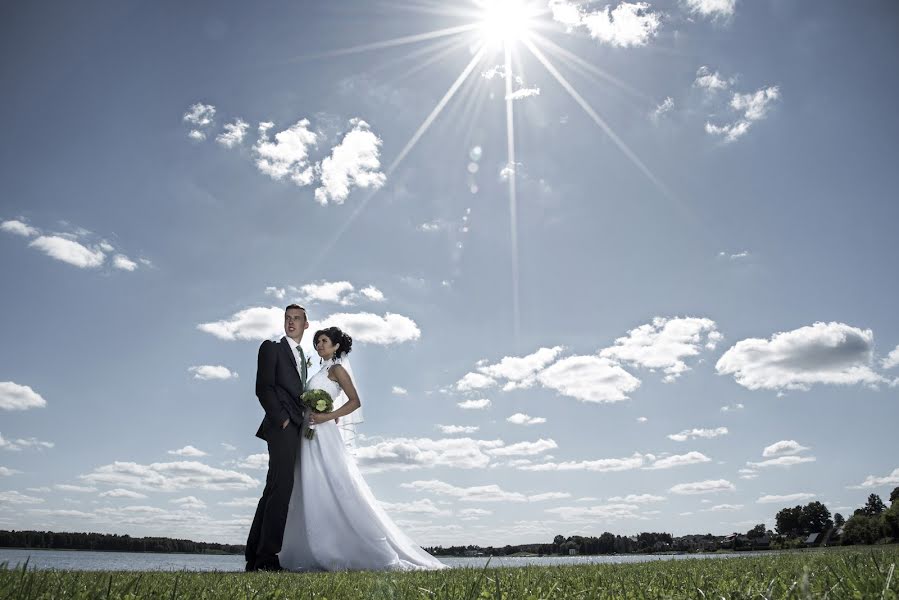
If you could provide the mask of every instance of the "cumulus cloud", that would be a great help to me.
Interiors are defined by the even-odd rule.
[[[579,471],[612,472],[632,470],[643,467],[647,460],[647,456],[636,452],[632,457],[560,462],[547,462],[535,464],[527,464],[516,467],[520,470],[531,471]]]
[[[782,440],[765,447],[763,450],[762,456],[766,458],[784,455],[788,455],[797,454],[810,448],[803,446],[794,440]]]
[[[249,124],[238,117],[233,123],[228,123],[224,125],[224,132],[220,134],[216,137],[216,142],[227,148],[232,148],[242,143],[249,128]]]
[[[29,237],[39,234],[38,230],[19,220],[7,220],[0,223],[0,230],[25,237]]]
[[[463,392],[473,391],[490,387],[496,385],[497,381],[492,378],[479,373],[472,373],[467,374],[454,384],[457,390]]]
[[[42,498],[25,495],[13,490],[8,491],[0,491],[0,507],[7,505],[15,505],[38,504],[46,501]]]
[[[337,281],[333,282],[323,281],[322,282],[306,284],[296,289],[302,303],[328,302],[340,304],[346,306],[357,304],[360,300],[366,300],[380,302],[384,300],[384,294],[374,286],[368,286],[358,291],[349,281]]]
[[[867,476],[863,482],[855,486],[848,486],[852,489],[860,489],[884,486],[893,485],[899,485],[899,468],[896,468],[889,474],[885,476],[879,476],[871,475]]]
[[[6,440],[0,433],[0,449],[17,452],[27,449],[34,449],[39,450],[49,449],[54,447],[54,443],[39,440],[33,437],[29,438],[20,438],[13,440]]]
[[[492,459],[485,451],[492,448],[503,446],[503,442],[499,440],[476,440],[469,438],[450,438],[442,439],[420,438],[391,438],[374,443],[370,445],[357,447],[354,451],[356,461],[362,469],[368,472],[377,472],[391,470],[410,470],[428,467],[441,466],[468,469],[488,467]]]
[[[531,354],[522,357],[506,356],[497,363],[478,367],[476,374],[470,374],[465,376],[475,375],[474,380],[469,379],[467,387],[472,387],[471,384],[483,383],[483,387],[487,387],[497,380],[506,380],[503,390],[507,391],[515,389],[531,387],[536,381],[536,375],[549,364],[556,360],[563,350],[561,346],[550,348],[541,348]],[[455,385],[459,390],[462,380]],[[477,374],[482,375],[484,378],[477,378]]]
[[[708,66],[701,66],[697,71],[695,80],[693,85],[704,89],[711,92],[728,89],[734,83],[734,79],[724,79],[717,70],[713,72]]]
[[[238,374],[223,366],[217,365],[201,365],[189,367],[188,371],[193,374],[195,379],[204,380],[225,380],[238,378]]]
[[[676,484],[670,488],[670,492],[680,495],[693,495],[735,491],[736,487],[730,482],[724,479],[708,480],[695,482]]]
[[[21,473],[22,472],[15,469],[12,469],[2,466],[0,466],[0,476],[10,476]]]
[[[712,460],[702,453],[696,451],[692,451],[681,455],[673,455],[656,459],[649,465],[643,468],[651,470],[664,469],[709,462]]]
[[[716,125],[709,122],[705,123],[705,131],[711,135],[722,136],[726,142],[732,142],[744,136],[749,131],[752,124],[766,117],[771,106],[781,95],[779,86],[770,86],[748,94],[734,93],[730,103],[730,109],[742,113],[742,117],[731,123],[722,125]]]
[[[815,462],[816,458],[812,456],[797,456],[782,456],[758,462],[747,462],[747,466],[754,468],[763,468],[775,466],[778,467],[788,467],[804,463]]]
[[[45,399],[27,385],[21,385],[10,381],[0,382],[0,409],[12,411],[46,407],[46,403]]]
[[[185,489],[224,490],[242,490],[256,488],[261,482],[243,473],[216,468],[196,461],[181,461],[162,463],[153,463],[146,465],[130,462],[116,462],[96,468],[90,473],[79,476],[82,480],[95,484],[103,484],[134,489],[169,492]]]
[[[564,521],[603,522],[626,519],[639,519],[644,518],[641,513],[639,504],[615,503],[591,506],[579,506],[573,507],[569,506],[557,507],[546,509],[546,512],[557,516]]]
[[[709,512],[722,512],[737,511],[743,509],[744,505],[742,504],[718,504],[720,505],[715,505],[705,510]]]
[[[236,312],[230,319],[207,323],[199,324],[198,329],[224,340],[259,340],[270,339],[283,334],[284,309],[280,307],[253,307]]]
[[[723,137],[726,142],[733,142],[744,136],[749,130],[751,126],[751,122],[744,120],[740,120],[733,123],[722,125],[717,125],[707,122],[705,125],[705,131],[709,134]]]
[[[769,339],[750,338],[737,343],[718,360],[716,367],[718,373],[733,375],[737,383],[751,390],[809,390],[813,384],[876,384],[886,381],[871,369],[874,342],[872,332],[836,322],[818,322],[813,325],[775,334]]]
[[[530,425],[542,424],[546,422],[546,419],[541,417],[532,417],[523,413],[516,413],[506,418],[506,421],[513,424],[529,426]]]
[[[191,457],[199,457],[206,456],[208,453],[198,449],[191,445],[188,445],[176,450],[169,450],[167,453],[171,455]]]
[[[586,27],[592,37],[607,45],[621,48],[644,46],[656,35],[661,24],[660,14],[650,11],[650,4],[646,2],[622,2],[613,9],[609,6],[597,11],[582,13],[580,24]]]
[[[188,110],[183,116],[183,121],[189,124],[191,128],[188,135],[191,139],[202,140],[206,138],[206,130],[212,125],[216,112],[216,108],[210,104],[204,104],[199,102],[190,106]]]
[[[792,493],[794,494],[780,495],[762,495],[755,501],[758,503],[783,503],[802,502],[816,497],[816,495],[812,493]]]
[[[468,434],[473,433],[479,430],[479,426],[468,426],[446,425],[437,425],[438,429],[440,429],[442,433],[449,435],[460,434]]]
[[[112,263],[113,267],[117,269],[132,272],[130,271],[135,271],[138,267],[137,263],[125,255],[123,254],[117,254],[113,256]]]
[[[50,236],[42,235],[31,241],[29,246],[40,250],[52,258],[80,268],[97,268],[103,265],[106,256],[102,250],[98,248],[91,249],[76,241],[58,236]]]
[[[497,485],[491,485],[467,487],[460,487],[438,480],[422,480],[401,484],[401,487],[421,492],[431,493],[437,495],[451,497],[463,502],[537,502],[554,499],[569,498],[570,494],[562,492],[551,492],[528,495],[517,492],[505,491]]]
[[[170,500],[171,503],[175,504],[180,508],[186,510],[200,510],[206,508],[206,504],[198,498],[194,496],[188,496]]]
[[[265,470],[268,468],[269,456],[267,452],[263,452],[246,456],[246,457],[233,463],[240,468],[259,470]]]
[[[650,118],[654,123],[658,123],[662,117],[670,112],[674,109],[674,101],[672,97],[668,96],[650,113]]]
[[[541,384],[562,394],[586,402],[608,403],[626,400],[629,394],[639,387],[640,381],[611,360],[602,357],[590,356],[573,356],[562,359],[540,372],[537,378]]]
[[[494,456],[533,456],[558,447],[555,441],[551,439],[541,439],[534,442],[521,442],[490,449],[486,450],[487,453]]]
[[[250,497],[240,497],[218,503],[219,505],[224,506],[240,508],[255,508],[258,504],[260,500],[257,496],[252,496]]]
[[[408,390],[405,388],[398,386],[392,386],[391,393],[394,395],[408,395]]]
[[[283,131],[277,132],[272,140],[267,132],[275,126],[273,122],[261,122],[258,127],[259,137],[253,148],[255,163],[260,172],[276,180],[281,180],[286,177],[299,186],[306,186],[313,182],[315,175],[315,167],[309,163],[309,149],[317,145],[317,134],[309,129],[309,119],[302,119]]]
[[[720,408],[721,412],[732,412],[742,410],[746,407],[741,403],[733,403],[735,404],[725,405]]]
[[[698,428],[684,430],[676,434],[671,434],[667,436],[671,440],[679,442],[683,442],[692,439],[702,438],[705,439],[711,439],[725,435],[729,432],[727,427],[719,427],[714,429]]]
[[[387,176],[380,172],[380,153],[381,139],[371,131],[369,125],[364,121],[358,118],[350,121],[351,129],[339,144],[333,148],[331,154],[322,161],[319,168],[321,185],[315,191],[315,200],[325,206],[329,201],[341,204],[346,200],[352,186],[377,189],[384,185]]]
[[[728,18],[732,16],[735,11],[736,0],[683,0],[686,7],[692,13],[715,19],[720,18]]]
[[[649,494],[631,494],[626,496],[617,496],[608,498],[608,502],[631,503],[643,504],[644,503],[660,502],[666,500],[666,497]]]
[[[139,499],[146,498],[146,495],[134,491],[121,488],[117,488],[100,493],[98,497],[105,498],[118,498]]]
[[[83,486],[68,484],[57,484],[53,486],[57,490],[65,492],[83,493],[87,493],[96,492],[97,488],[90,486]]]
[[[423,499],[410,502],[391,503],[382,501],[380,504],[386,511],[394,513],[399,513],[418,514],[436,516],[448,516],[452,515],[452,511],[440,508],[429,499]]]
[[[467,400],[457,403],[457,407],[468,410],[480,410],[485,409],[491,406],[491,401],[488,399],[470,399],[472,400]]]
[[[884,369],[890,369],[894,368],[899,365],[899,346],[898,346],[893,350],[883,359],[882,358],[881,364]]]
[[[690,368],[683,359],[698,355],[703,348],[713,350],[722,337],[716,328],[715,321],[703,318],[669,318],[656,317],[651,324],[646,324],[629,331],[627,336],[616,339],[614,345],[599,351],[601,357],[650,369],[661,369],[666,374],[665,381],[670,383]]]

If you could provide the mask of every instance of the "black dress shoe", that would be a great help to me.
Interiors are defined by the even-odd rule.
[[[246,563],[245,568],[245,572],[252,572],[257,570],[257,568],[255,564],[255,561],[249,561],[249,559]]]

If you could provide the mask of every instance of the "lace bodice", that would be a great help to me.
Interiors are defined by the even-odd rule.
[[[328,369],[336,363],[328,361],[323,364],[322,368],[309,379],[306,386],[306,390],[320,389],[328,393],[332,399],[336,400],[342,391],[338,383],[328,378]]]

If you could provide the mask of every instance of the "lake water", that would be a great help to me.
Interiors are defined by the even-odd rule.
[[[7,563],[10,568],[23,565],[27,559],[29,569],[44,569],[98,571],[242,571],[244,567],[244,558],[238,555],[217,555],[105,552],[65,550],[9,549],[0,548],[0,563]],[[698,558],[709,559],[750,556],[760,554],[751,552],[740,553],[657,555],[629,555],[518,557],[492,557],[489,563],[489,567],[506,567],[599,564],[631,563]],[[487,557],[440,557],[441,561],[452,567],[484,567],[487,563]]]

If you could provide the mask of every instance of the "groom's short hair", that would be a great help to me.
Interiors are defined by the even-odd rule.
[[[285,308],[285,313],[289,310],[293,309],[302,310],[304,314],[305,317],[306,313],[306,309],[304,307],[294,303],[289,305]],[[308,316],[307,319],[308,321]]]

